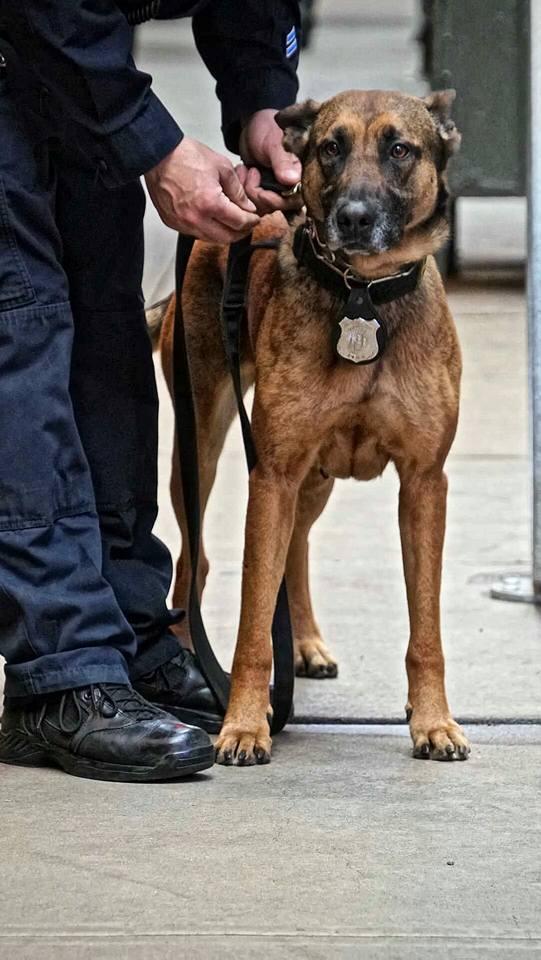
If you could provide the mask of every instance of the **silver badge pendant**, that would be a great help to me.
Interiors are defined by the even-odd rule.
[[[379,353],[379,347],[377,339],[377,331],[381,326],[375,318],[368,320],[361,317],[353,318],[344,317],[340,322],[341,333],[336,348],[338,353],[341,357],[354,363],[367,362],[376,359]]]

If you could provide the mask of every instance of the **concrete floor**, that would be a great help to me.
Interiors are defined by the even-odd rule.
[[[10,960],[75,957],[96,960],[165,960],[171,958],[296,958],[359,957],[411,960],[444,958],[539,956],[539,848],[541,843],[539,777],[533,761],[540,739],[479,728],[472,758],[467,764],[446,765],[412,761],[402,729],[366,731],[348,727],[337,730],[293,728],[278,739],[272,765],[250,769],[220,768],[181,784],[133,786],[69,779],[60,772],[7,769],[1,809],[5,834],[0,891],[3,920],[0,935],[0,955]]]
[[[408,632],[396,518],[396,481],[391,472],[372,484],[339,483],[313,537],[313,593],[322,627],[341,664],[338,680],[297,682],[296,716],[318,723],[291,727],[276,740],[273,764],[259,769],[222,768],[178,784],[135,786],[75,780],[55,771],[0,767],[0,957],[12,960],[143,960],[249,958],[417,960],[541,957],[541,613],[529,607],[495,602],[487,596],[490,580],[509,570],[529,569],[529,481],[524,294],[519,264],[524,255],[522,202],[468,202],[461,205],[459,242],[466,273],[448,289],[465,354],[461,426],[449,463],[450,495],[443,598],[443,616],[450,698],[457,716],[465,718],[474,749],[469,763],[448,765],[412,761],[406,727],[392,724],[402,718],[405,689],[403,659]],[[302,91],[318,98],[348,86],[390,86],[422,92],[414,43],[414,1],[370,0],[360,5],[353,0],[321,2],[324,26],[302,64]],[[225,664],[231,656],[236,627],[246,482],[237,428],[231,430],[209,511],[208,550],[213,565],[205,602],[206,623]],[[156,73],[157,87],[187,130],[219,149],[218,114],[209,80],[194,54],[186,24],[148,26],[142,34],[140,63]],[[159,533],[177,554],[178,538],[167,492],[172,423],[162,379]],[[150,301],[166,279],[174,238],[148,211],[146,289]],[[178,87],[198,92],[186,99]]]

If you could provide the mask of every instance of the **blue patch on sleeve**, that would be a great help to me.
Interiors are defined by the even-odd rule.
[[[296,32],[296,28],[297,27],[293,26],[287,35],[285,43],[285,48],[286,58],[290,58],[294,55],[298,48],[297,37]]]

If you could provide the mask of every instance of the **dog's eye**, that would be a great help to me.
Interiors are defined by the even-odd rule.
[[[392,158],[400,160],[404,159],[408,156],[410,152],[409,148],[406,144],[402,143],[395,143],[391,149],[390,154]]]
[[[340,148],[337,142],[332,140],[326,142],[323,149],[325,154],[329,157],[333,158],[338,156],[340,152]]]

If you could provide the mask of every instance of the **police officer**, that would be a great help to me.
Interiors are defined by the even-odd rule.
[[[132,30],[127,20],[161,11],[157,0],[134,12],[132,3],[99,0],[2,0],[0,15],[0,651],[6,661],[5,701],[0,736],[0,761],[30,765],[58,764],[70,774],[101,779],[138,780],[178,777],[212,765],[213,753],[208,734],[195,724],[216,730],[222,717],[191,653],[181,648],[169,629],[180,614],[165,607],[172,574],[170,554],[151,532],[157,513],[157,393],[141,295],[144,193],[138,177],[144,174],[153,204],[170,228],[228,244],[249,232],[261,214],[291,203],[261,189],[255,163],[272,167],[277,180],[290,187],[300,178],[297,161],[283,151],[273,112],[292,103],[296,95],[298,9],[295,0],[162,0],[161,15],[191,15],[197,48],[217,82],[226,145],[246,163],[236,171],[229,160],[186,135],[151,90],[151,77],[137,70],[131,56]]]

